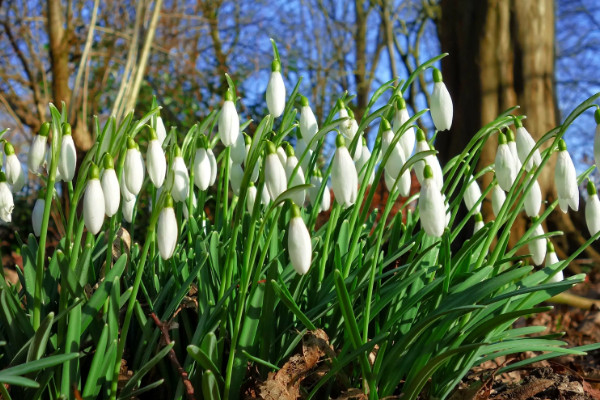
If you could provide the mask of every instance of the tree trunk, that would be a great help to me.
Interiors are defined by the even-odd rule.
[[[455,118],[451,132],[444,132],[438,135],[436,147],[440,152],[440,161],[445,162],[462,151],[470,139],[480,127],[495,119],[501,112],[515,105],[521,106],[517,113],[528,116],[523,124],[536,140],[559,123],[554,86],[554,0],[441,0],[442,16],[438,27],[442,50],[450,55],[441,61],[444,80],[453,98]],[[557,243],[564,254],[580,241],[575,236],[581,237],[580,230],[570,218],[555,210],[547,221],[548,228],[564,230],[570,242]],[[553,178],[555,157],[553,157],[540,174],[539,181],[543,197],[551,201],[556,198]],[[490,165],[494,162],[497,145],[496,136],[485,145],[478,167]],[[516,241],[527,228],[527,219],[524,215],[515,222],[512,236]],[[484,217],[487,221],[493,217],[490,201],[486,201],[483,206]],[[492,174],[486,174],[481,181],[485,188],[492,179]]]

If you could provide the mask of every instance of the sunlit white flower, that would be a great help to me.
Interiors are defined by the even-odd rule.
[[[230,157],[233,162],[240,165],[243,163],[246,157],[246,148],[245,135],[241,132],[231,147],[230,153]]]
[[[431,95],[430,102],[431,115],[435,126],[438,131],[450,130],[453,116],[453,106],[451,97],[442,79],[442,75],[439,70],[434,68],[433,73],[434,87]]]
[[[287,156],[286,151],[283,146],[282,144],[281,146],[277,147],[276,151],[282,166],[285,166],[287,160]]]
[[[494,165],[497,179],[499,185],[504,191],[508,192],[515,180],[518,172],[516,167],[518,167],[507,144],[506,138],[504,134],[500,132],[498,136],[498,147]]]
[[[305,178],[303,170],[301,166],[298,166],[298,160],[295,155],[293,149],[291,145],[287,144],[286,150],[287,156],[285,167],[286,178],[288,182],[288,188],[292,188],[301,185],[305,184]],[[300,206],[304,204],[306,194],[304,189],[291,194],[290,199],[296,204]],[[297,172],[294,174],[294,170]]]
[[[498,184],[494,184],[494,188],[492,190],[492,209],[495,216],[496,217],[498,217],[500,210],[504,203],[506,199],[506,193],[502,190]]]
[[[237,196],[239,196],[240,192],[241,185],[244,173],[244,172],[240,164],[235,163],[230,161],[231,162],[230,169],[230,173],[229,178],[233,193]]]
[[[49,177],[51,172],[52,157],[52,153],[51,148],[49,145],[45,153],[45,160],[43,164],[45,168],[48,175]],[[63,179],[57,165],[57,167],[55,171],[55,182],[59,182]]]
[[[215,183],[217,174],[217,163],[216,158],[211,148],[207,148],[207,154],[210,165],[210,177],[209,186],[211,186]]]
[[[530,190],[525,194],[524,206],[527,216],[533,217],[538,215],[541,207],[542,201],[542,197],[541,190],[539,184],[537,180],[535,180]]]
[[[41,127],[39,133],[34,138],[29,150],[28,159],[28,167],[31,172],[37,173],[45,159],[46,148],[50,126],[50,122],[45,122]]]
[[[45,205],[45,201],[44,197],[38,197],[34,205],[32,212],[32,226],[35,237],[39,237],[41,233],[42,224]],[[44,194],[42,193],[39,195],[44,196]]]
[[[170,194],[166,193],[164,206],[159,215],[157,227],[157,240],[160,256],[165,260],[169,259],[172,256],[177,243],[178,231],[177,221],[173,207],[173,200]]]
[[[90,168],[89,179],[86,187],[84,196],[83,213],[84,222],[85,226],[89,232],[95,235],[100,231],[104,220],[105,212],[105,202],[102,187],[99,178],[99,169],[94,163]]]
[[[537,265],[541,265],[544,261],[546,254],[546,240],[543,236],[536,239],[530,240],[528,245],[529,251],[532,255],[533,262]],[[534,229],[530,237],[532,238],[539,236],[544,235],[544,231],[540,223]],[[535,225],[537,219],[535,216],[532,220]]]
[[[397,177],[405,162],[404,151],[398,141],[392,149],[388,159],[384,166],[386,171],[390,177]],[[381,119],[382,139],[382,155],[388,154],[391,145],[394,138],[394,134],[388,121],[384,118]]]
[[[146,161],[146,165],[150,179],[156,188],[160,188],[163,184],[165,179],[167,166],[166,162],[166,158],[160,142],[155,132],[151,129],[151,135],[147,150]]]
[[[312,246],[310,236],[305,224],[301,216],[300,211],[297,205],[293,204],[291,209],[292,215],[289,223],[288,232],[288,250],[291,263],[296,272],[301,275],[307,273],[310,267],[312,259]]]
[[[343,208],[347,208],[355,203],[357,197],[358,179],[357,172],[353,161],[345,145],[345,140],[340,133],[336,139],[336,150],[333,156],[331,174],[331,181],[335,199]]]
[[[282,115],[285,108],[285,101],[286,91],[284,82],[281,73],[281,65],[279,60],[273,60],[271,68],[271,74],[266,91],[266,100],[269,113],[272,117],[277,118]]]
[[[66,182],[71,182],[74,177],[77,159],[76,150],[74,142],[71,133],[71,128],[70,124],[63,124],[63,132],[58,165],[58,170],[60,173],[62,179]]]
[[[301,164],[304,171],[308,171],[310,161],[313,155],[313,151],[309,148],[303,139],[299,138],[296,142],[295,149],[295,154],[297,154],[297,159],[301,160]]]
[[[446,226],[446,207],[444,203],[444,199],[434,178],[431,166],[427,165],[424,169],[424,180],[422,184],[418,203],[421,225],[427,234],[434,237],[441,237]]]
[[[189,192],[189,174],[184,160],[182,156],[181,151],[177,145],[175,151],[175,156],[173,160],[172,166],[173,176],[173,185],[171,191],[172,198],[176,202],[183,202],[187,200]]]
[[[558,146],[558,155],[555,168],[555,183],[558,194],[559,206],[565,214],[570,206],[575,211],[577,211],[579,206],[579,192],[577,182],[577,176],[575,168],[571,158],[567,150],[566,143],[560,138]]]
[[[519,172],[522,166],[522,162],[520,160],[514,134],[511,129],[506,129],[507,143],[510,150],[516,165],[516,170]]]
[[[135,196],[140,192],[144,179],[144,164],[142,156],[139,150],[139,147],[135,141],[130,137],[127,142],[127,151],[125,156],[124,169],[124,173],[125,185],[128,191]]]
[[[311,141],[318,131],[318,124],[315,116],[310,106],[307,98],[303,96],[300,96],[301,101],[301,105],[299,122],[299,126],[302,137],[306,144],[308,145]],[[314,149],[316,146],[316,140],[311,147]]]
[[[240,133],[240,125],[239,118],[234,101],[235,100],[233,92],[231,90],[227,90],[225,94],[225,100],[219,116],[218,125],[218,130],[220,139],[224,146],[228,147],[233,145],[236,141]]]
[[[415,172],[418,180],[421,185],[424,181],[423,172],[425,165],[430,165],[433,171],[434,178],[440,189],[443,187],[443,171],[438,159],[435,155],[429,155],[424,158],[426,159],[418,161],[414,165]],[[421,129],[417,128],[416,131],[417,142],[416,149],[416,153],[433,150],[433,147],[428,144],[425,134]]]
[[[483,228],[485,224],[484,225],[482,214],[478,212],[478,213],[474,215],[474,230],[473,234],[477,233],[479,230]]]
[[[546,262],[545,266],[548,267],[552,266],[560,262],[555,252],[554,247],[548,238],[547,247]],[[562,270],[560,270],[545,283],[551,283],[560,282],[564,280],[564,276]]]
[[[5,222],[10,223],[12,219],[11,215],[14,208],[14,202],[12,193],[6,179],[5,173],[0,170],[0,219]]]
[[[166,138],[167,134],[167,132],[163,121],[161,117],[159,116],[158,115],[156,122],[156,130],[155,130],[157,138],[161,146],[164,142]]]
[[[112,158],[109,153],[105,153],[104,158],[104,169],[101,180],[101,185],[104,198],[105,210],[106,216],[111,217],[116,214],[120,205],[120,191],[119,182],[114,169],[114,163]]]
[[[211,179],[211,164],[208,156],[206,139],[203,135],[198,142],[198,148],[196,149],[193,168],[194,168],[194,182],[197,187],[201,190],[205,190],[209,187]]]
[[[4,150],[6,157],[6,164],[5,168],[7,181],[12,187],[12,191],[15,193],[21,190],[25,183],[26,177],[20,162],[15,153],[14,148],[9,142],[5,142]]]
[[[478,202],[482,195],[480,188],[476,180],[472,177],[471,175],[467,181],[468,182],[467,187],[464,193],[464,199],[465,205],[469,211],[474,208],[476,203]],[[479,213],[481,210],[481,202],[476,207],[476,213]]]
[[[248,213],[252,214],[254,209],[257,193],[257,189],[252,181],[249,184],[246,196],[246,205]]]
[[[356,168],[358,173],[358,179],[360,184],[365,184],[369,185],[373,184],[375,177],[375,169],[372,170],[368,180],[367,179],[366,183],[364,178],[367,170],[367,164],[371,157],[371,153],[366,143],[366,139],[362,136],[362,150],[361,155],[359,159],[355,161]]]
[[[525,161],[534,147],[535,145],[535,141],[528,131],[524,128],[520,119],[515,117],[516,135],[516,145],[519,158],[521,164],[525,164],[525,168],[528,172],[534,166],[539,166],[541,163],[541,156],[538,148],[534,153],[526,164]]]
[[[404,153],[404,159],[408,160],[412,154],[415,146],[415,142],[416,138],[413,126],[409,127],[402,133],[398,142]],[[405,101],[402,97],[399,97],[396,103],[397,108],[393,120],[393,130],[395,133],[399,131],[402,126],[410,119]]]
[[[394,177],[387,172],[387,170],[384,170],[384,178],[386,187],[390,193],[396,183],[396,188],[399,192],[402,197],[407,197],[410,195],[411,181],[410,171],[406,170],[402,175]]]
[[[124,218],[126,222],[131,223],[133,219],[133,215],[135,208],[136,202],[136,198],[134,195],[133,198],[129,199],[123,198],[122,209],[123,218]]]
[[[284,168],[277,154],[276,148],[273,143],[269,142],[267,144],[267,155],[265,159],[265,184],[271,199],[275,200],[278,196],[286,190],[287,186],[287,181]]]
[[[591,236],[593,236],[600,231],[600,203],[595,186],[592,181],[588,181],[587,187],[588,197],[586,204],[585,211],[585,217],[587,226]]]

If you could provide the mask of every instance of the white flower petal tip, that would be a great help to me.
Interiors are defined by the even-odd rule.
[[[577,182],[577,174],[572,160],[567,150],[565,142],[561,139],[558,145],[558,155],[555,168],[555,182],[557,190],[560,208],[565,214],[570,206],[575,212],[579,209],[579,192]]]
[[[287,180],[284,167],[282,165],[276,149],[273,143],[269,142],[267,144],[267,149],[268,153],[265,159],[265,182],[270,198],[274,200],[287,189]]]
[[[518,157],[521,164],[525,164],[525,168],[528,172],[534,167],[541,165],[541,156],[539,150],[537,148],[526,163],[527,158],[535,146],[535,141],[529,132],[523,126],[520,118],[515,118],[516,134],[515,138]]]
[[[548,239],[547,246],[547,250],[545,266],[547,268],[555,265],[560,262],[555,252],[554,247]],[[555,283],[560,282],[564,280],[564,276],[562,270],[560,270],[553,275],[546,283]]]
[[[421,224],[426,233],[430,236],[438,238],[442,236],[446,226],[446,208],[442,194],[434,179],[432,167],[428,165],[424,167],[424,180],[422,184],[418,204]]]
[[[289,223],[288,232],[288,250],[291,263],[294,269],[298,274],[303,275],[309,271],[312,259],[312,247],[310,235],[306,226],[301,216],[298,206],[294,204],[292,207],[292,217]]]
[[[88,180],[84,196],[83,212],[84,222],[85,226],[89,232],[95,235],[99,232],[103,224],[105,213],[105,203],[104,196],[100,180],[99,179],[99,170],[97,166],[93,165],[90,168],[90,179]]]
[[[529,251],[532,255],[532,259],[535,265],[541,265],[544,261],[546,254],[546,240],[543,236],[538,238],[530,241],[528,245]],[[541,225],[539,223],[534,229],[530,237],[535,237],[544,235],[544,231]],[[537,223],[537,220],[534,216],[533,223]]]
[[[58,170],[62,179],[66,182],[71,182],[74,178],[77,159],[75,144],[74,143],[71,132],[71,126],[68,124],[63,124],[63,133],[58,166]]]
[[[287,154],[287,158],[285,166],[285,171],[286,177],[288,184],[288,189],[301,185],[306,183],[305,176],[301,165],[299,165],[298,160],[295,155],[292,147],[288,143],[288,146],[286,150]],[[304,205],[306,194],[306,190],[301,190],[291,194],[289,198],[296,204],[300,206]]]
[[[283,114],[285,107],[285,101],[286,91],[285,86],[281,72],[281,63],[277,60],[273,60],[271,70],[272,70],[266,91],[266,101],[269,113],[272,117],[277,118]]]
[[[465,205],[469,211],[475,208],[477,214],[481,211],[481,203],[474,205],[478,202],[482,195],[481,190],[476,180],[471,176],[468,180],[467,187],[464,193],[464,201]]]
[[[164,206],[159,215],[157,229],[157,241],[160,255],[163,260],[167,260],[171,258],[174,252],[177,243],[178,231],[177,221],[173,207],[173,200],[170,194],[167,193]]]
[[[162,187],[166,176],[167,167],[165,154],[159,139],[154,134],[148,145],[146,157],[146,165],[150,179],[156,188]]]
[[[308,145],[311,141],[318,131],[318,124],[315,116],[310,106],[307,98],[301,95],[301,105],[299,123],[300,132],[304,141]],[[316,146],[316,142],[314,142],[312,147]]]
[[[12,192],[15,193],[21,190],[24,185],[26,180],[26,176],[24,171],[18,158],[15,153],[14,148],[9,142],[6,142],[4,148],[6,159],[5,171],[8,184],[12,186]]]
[[[38,171],[44,162],[45,161],[47,144],[50,127],[50,123],[47,122],[42,125],[38,134],[34,138],[29,150],[28,159],[28,167],[30,171],[34,173],[38,173]]]
[[[167,132],[163,121],[161,117],[159,116],[158,115],[156,122],[156,130],[155,130],[157,138],[161,146],[164,142],[166,138],[167,134]]]
[[[135,196],[140,192],[144,179],[144,162],[137,143],[131,137],[128,139],[127,150],[124,165],[124,181],[126,189],[133,195]]]
[[[10,188],[6,180],[5,173],[0,171],[0,220],[9,223],[12,221],[12,212],[14,208],[14,202],[12,193]]]
[[[225,95],[225,99],[218,121],[218,130],[220,139],[224,146],[229,147],[233,145],[237,140],[240,133],[240,126],[239,117],[234,102],[234,95],[229,89]]]
[[[231,147],[230,153],[230,157],[233,162],[240,165],[244,163],[246,156],[246,142],[244,133],[240,133],[235,141]]]
[[[499,185],[495,184],[493,189],[492,190],[492,209],[495,216],[497,218],[502,207],[506,199],[506,193],[501,189]]]
[[[101,185],[104,197],[105,207],[105,212],[107,217],[111,217],[116,214],[120,205],[120,191],[119,182],[114,169],[114,165],[112,157],[107,153],[105,153],[104,160],[104,171],[101,180]]]
[[[442,80],[442,76],[440,70],[433,68],[433,74],[434,86],[430,101],[430,108],[432,119],[437,130],[440,131],[449,130],[451,127],[453,116],[453,106],[451,97],[445,85]]]
[[[508,145],[507,144],[506,137],[503,133],[499,133],[498,140],[499,145],[497,151],[494,166],[499,186],[506,192],[509,191],[516,179],[518,171],[516,162]]]
[[[194,173],[194,182],[198,189],[203,190],[207,190],[211,183],[212,173],[212,167],[207,148],[206,136],[205,138],[204,136],[200,138],[199,146],[196,150],[194,161],[193,169]]]
[[[585,212],[586,225],[587,225],[590,235],[593,236],[597,234],[600,230],[600,203],[595,186],[592,181],[588,181],[587,187],[588,195],[588,199],[586,203]]]
[[[541,190],[539,184],[536,179],[529,191],[525,195],[525,200],[524,205],[525,211],[527,216],[532,217],[537,216],[541,208],[542,201],[542,197]]]
[[[399,143],[403,151],[405,160],[408,160],[412,154],[415,146],[416,137],[414,128],[411,126],[401,133]],[[393,132],[398,132],[402,127],[410,118],[405,101],[401,96],[396,100],[397,109],[395,113],[392,126],[393,126]]]
[[[189,193],[189,183],[190,181],[188,171],[184,160],[178,147],[176,147],[175,156],[173,160],[172,168],[173,174],[173,184],[171,190],[171,194],[175,202],[184,202],[187,200]]]
[[[340,133],[336,139],[336,145],[337,147],[332,160],[331,181],[333,191],[335,199],[343,208],[347,208],[356,202],[358,185],[358,177],[355,165],[345,145],[345,140]]]

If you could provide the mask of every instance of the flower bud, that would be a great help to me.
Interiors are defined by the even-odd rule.
[[[541,207],[542,201],[542,196],[540,187],[537,180],[535,180],[531,188],[525,195],[524,206],[527,216],[533,217],[538,215]]]
[[[200,145],[196,150],[194,161],[194,182],[197,187],[201,190],[205,190],[209,187],[211,179],[211,164],[206,147],[204,147],[206,143]],[[204,140],[206,139],[204,136]]]
[[[240,192],[241,185],[244,173],[244,172],[240,164],[234,163],[230,160],[231,164],[230,165],[230,173],[229,178],[233,193],[237,196],[239,196]]]
[[[286,190],[287,186],[287,180],[284,168],[277,154],[274,144],[270,142],[267,142],[267,155],[265,158],[265,185],[271,199],[275,200],[278,196]]]
[[[434,179],[432,167],[428,165],[424,167],[424,180],[422,184],[418,204],[420,216],[421,224],[426,233],[430,236],[437,237],[441,237],[446,226],[446,207],[444,203],[444,199]]]
[[[26,177],[20,162],[17,157],[15,153],[14,148],[9,142],[6,142],[4,148],[5,153],[6,157],[6,164],[5,168],[7,181],[9,185],[12,185],[12,191],[15,193],[21,190],[25,183]]]
[[[150,135],[151,135],[147,150],[146,161],[146,165],[150,179],[156,188],[160,188],[163,184],[165,179],[167,166],[166,159],[161,143],[153,129]]]
[[[6,223],[10,223],[12,219],[11,215],[14,208],[14,202],[12,193],[6,179],[5,173],[0,171],[0,219]]]
[[[28,165],[30,172],[37,173],[45,159],[46,148],[50,126],[50,122],[45,122],[41,127],[39,133],[34,138],[29,150],[28,161]]]
[[[235,141],[231,147],[230,153],[230,157],[232,161],[236,164],[240,165],[244,163],[246,156],[246,145],[243,133],[240,133]]]
[[[345,145],[345,141],[342,135],[338,135],[336,139],[336,150],[333,157],[332,163],[331,176],[332,188],[334,193],[335,199],[343,208],[347,208],[355,203],[357,198],[358,177],[355,165]]]
[[[308,145],[313,138],[318,132],[318,124],[315,116],[310,106],[307,98],[301,95],[301,104],[299,124],[300,131],[302,135],[304,142]],[[316,140],[311,147],[314,149],[316,146]]]
[[[397,177],[405,162],[404,155],[404,151],[397,141],[384,167],[390,177]],[[394,138],[394,132],[392,131],[389,123],[386,119],[382,118],[382,155],[386,154]]]
[[[310,236],[305,224],[300,214],[300,210],[296,204],[293,204],[291,209],[292,217],[290,220],[288,230],[288,248],[289,256],[292,266],[298,274],[303,275],[307,273],[310,267],[312,259],[312,246]]]
[[[77,159],[75,145],[71,133],[71,128],[70,124],[66,123],[63,126],[62,142],[60,152],[58,167],[61,177],[66,182],[71,182],[74,177]]]
[[[440,70],[433,68],[433,74],[434,86],[430,101],[430,110],[433,121],[436,128],[439,131],[449,130],[451,127],[453,115],[453,106],[451,97],[445,85],[442,80],[442,76]]]
[[[157,242],[160,254],[164,261],[165,260],[170,259],[173,253],[177,243],[178,231],[177,221],[173,207],[173,200],[170,194],[166,193],[165,204],[159,215],[157,229]]]
[[[301,166],[298,166],[298,161],[293,151],[293,148],[288,143],[288,148],[287,150],[288,154],[285,166],[285,170],[286,178],[288,182],[288,189],[297,186],[305,184],[305,178],[303,170]],[[298,191],[291,195],[290,198],[295,204],[299,205],[303,205],[305,201],[305,190],[301,190],[303,191]],[[296,173],[292,176],[293,171],[296,169],[296,165],[298,167]]]
[[[109,153],[105,153],[104,158],[104,171],[101,180],[101,185],[104,197],[105,211],[107,217],[111,217],[116,214],[120,205],[120,193],[119,182],[114,169],[114,165],[112,157]]]
[[[89,179],[85,191],[84,198],[83,211],[84,223],[88,231],[94,235],[96,235],[100,230],[102,226],[105,214],[105,204],[104,195],[99,178],[99,168],[93,163],[90,168]]]
[[[127,148],[124,165],[124,177],[126,189],[133,195],[135,196],[140,192],[144,179],[144,162],[137,143],[130,137],[127,142]]]
[[[218,121],[218,130],[220,139],[224,146],[228,147],[233,145],[236,141],[240,133],[239,129],[240,127],[239,117],[234,102],[234,95],[229,89],[225,95],[225,100]]]
[[[537,265],[541,265],[544,261],[546,254],[546,239],[543,237],[541,237],[530,241],[528,245],[529,251],[532,255],[533,262]],[[532,233],[531,237],[534,237],[544,235],[544,231],[541,225],[537,225]],[[534,217],[533,220],[533,224],[538,219]]]
[[[413,127],[409,127],[402,133],[398,142],[403,151],[405,161],[409,159],[413,152],[415,144],[415,131]],[[396,103],[397,107],[393,121],[393,129],[394,133],[398,132],[402,126],[410,119],[405,101],[402,97],[399,97]]]
[[[371,157],[371,153],[366,143],[366,140],[363,136],[362,141],[362,150],[361,155],[359,159],[355,161],[356,168],[358,173],[358,180],[361,185],[365,184],[372,185],[374,181],[375,177],[375,170],[372,171],[368,179],[365,183],[365,176],[368,162]]]
[[[585,217],[587,226],[591,236],[593,236],[600,231],[600,203],[595,186],[592,181],[588,181],[587,187],[588,195],[588,199],[586,203],[585,212]]]
[[[173,185],[171,191],[172,197],[175,202],[184,202],[187,200],[189,192],[189,176],[187,168],[182,156],[181,151],[177,145],[175,151],[175,156],[173,160],[172,168],[173,172]]]
[[[558,155],[555,168],[555,182],[558,194],[559,206],[565,214],[570,206],[575,211],[577,211],[579,207],[579,193],[577,181],[577,176],[575,168],[564,141],[560,138],[558,146]]]
[[[525,163],[525,161],[535,145],[535,141],[528,131],[524,128],[519,118],[515,118],[516,134],[516,144],[518,156],[521,164],[525,164],[525,168],[528,172],[535,166],[541,165],[541,156],[539,150],[540,149],[536,149],[529,162]]]
[[[492,190],[492,209],[495,216],[497,218],[502,207],[506,199],[506,195],[504,191],[502,190],[498,184],[494,184],[494,188]]]
[[[273,118],[277,118],[283,114],[285,107],[285,101],[286,91],[284,82],[281,73],[281,66],[279,60],[274,60],[272,63],[272,70],[266,91],[266,101],[269,112]]]
[[[499,142],[494,165],[499,186],[506,192],[508,192],[516,179],[518,171],[516,170],[517,165],[507,144],[505,135],[500,132],[498,138],[498,144]]]
[[[552,266],[560,262],[556,254],[553,245],[548,238],[547,245],[547,249],[546,262],[545,266],[548,267]],[[560,270],[553,275],[546,283],[551,283],[560,282],[564,280],[564,276],[562,270]]]
[[[478,202],[482,195],[480,188],[476,180],[471,176],[468,180],[467,187],[464,193],[464,201],[465,205],[469,211],[474,208],[476,203]],[[476,207],[476,213],[479,213],[481,210],[481,202]]]
[[[122,210],[123,218],[124,218],[126,222],[131,223],[133,219],[133,213],[135,208],[136,202],[136,197],[132,195],[133,197],[130,199],[123,198]]]

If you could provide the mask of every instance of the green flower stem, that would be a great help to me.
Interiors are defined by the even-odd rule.
[[[319,282],[323,282],[325,275],[327,261],[329,260],[329,248],[333,231],[337,225],[337,221],[338,221],[341,210],[341,206],[336,202],[333,207],[330,216],[329,220],[327,222],[327,228],[323,242],[323,250],[320,258],[319,271]]]
[[[218,187],[216,203],[216,212],[217,214],[215,219],[217,227],[226,228],[225,220],[228,213],[229,173],[229,168],[230,148],[226,147],[222,154],[221,159],[223,174]],[[224,233],[226,233],[226,229],[224,229]]]

